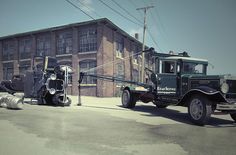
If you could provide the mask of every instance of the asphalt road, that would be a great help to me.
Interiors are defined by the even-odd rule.
[[[203,154],[220,154],[235,155],[236,147],[236,125],[228,115],[218,116],[213,116],[208,125],[201,127],[193,125],[188,119],[187,109],[182,107],[169,107],[166,109],[158,109],[151,104],[147,104],[137,103],[137,106],[132,110],[122,108],[120,102],[120,98],[104,98],[82,97],[83,106],[76,106],[77,98],[73,96],[73,104],[69,107],[60,107],[42,106],[25,104],[23,110],[11,110],[0,107],[0,155],[40,155],[44,154],[55,155],[126,155],[176,154],[194,154],[198,155]]]

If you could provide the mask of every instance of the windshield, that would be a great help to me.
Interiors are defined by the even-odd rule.
[[[183,62],[183,66],[182,71],[184,74],[205,74],[204,64],[192,62]]]

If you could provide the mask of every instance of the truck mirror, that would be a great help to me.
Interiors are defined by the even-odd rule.
[[[177,73],[180,73],[180,65],[178,63],[177,68]]]

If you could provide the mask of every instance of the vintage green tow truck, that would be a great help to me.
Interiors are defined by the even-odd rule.
[[[150,83],[140,83],[131,81],[127,81],[113,77],[94,75],[87,74],[87,76],[113,81],[120,81],[126,83],[134,84],[146,88],[139,90],[134,87],[126,86],[122,87],[122,105],[126,108],[134,108],[137,101],[141,101],[145,103],[152,102],[159,108],[165,108],[170,105],[184,106],[188,108],[188,113],[191,120],[194,124],[201,125],[206,125],[212,113],[218,111],[223,114],[230,114],[233,120],[236,121],[236,77],[229,75],[207,75],[207,71],[208,61],[203,59],[192,58],[185,52],[177,55],[165,54],[160,54],[155,57],[155,70],[146,69],[150,74]],[[81,73],[81,77],[86,76],[85,73]]]

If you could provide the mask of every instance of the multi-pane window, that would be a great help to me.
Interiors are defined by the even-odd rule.
[[[3,63],[3,79],[6,80],[11,80],[13,75],[13,63]]]
[[[3,41],[3,46],[2,51],[3,49],[2,53],[2,57],[3,61],[6,60],[13,60],[14,56],[15,46],[14,41],[5,41],[4,43]]]
[[[57,54],[67,54],[72,53],[72,31],[66,31],[58,33],[57,38]]]
[[[137,64],[138,62],[138,56],[141,55],[141,47],[137,45],[133,45],[133,62]]]
[[[125,77],[124,67],[124,63],[122,61],[121,63],[117,63],[116,68],[116,76],[117,78],[124,79]],[[121,82],[117,82],[117,85],[121,85],[122,83]]]
[[[95,70],[96,65],[96,61],[94,60],[83,60],[85,61],[81,61],[79,64],[79,72],[87,72],[89,74],[96,74],[96,68]],[[82,84],[96,84],[96,79],[92,77],[89,76],[85,76],[83,79]]]
[[[19,62],[19,70],[20,74],[25,74],[26,72],[26,71],[30,70],[31,66],[30,68],[31,64],[31,62],[29,61],[21,61],[23,62]]]
[[[138,70],[134,69],[133,68],[132,75],[132,81],[138,82],[139,77],[139,73]]]
[[[81,29],[79,32],[79,52],[86,52],[93,51],[97,51],[97,31],[95,27],[93,28]]]
[[[24,59],[31,58],[32,41],[30,38],[23,38],[25,39],[21,39],[19,42],[19,57],[20,59]]]
[[[116,38],[116,56],[119,57],[124,57],[124,39],[121,35],[117,35]]]
[[[37,39],[37,45],[36,56],[48,56],[50,53],[51,46],[51,42],[50,35],[41,35],[43,36],[38,36]]]
[[[58,63],[60,64],[58,65],[64,65],[72,67],[72,63],[68,61],[63,61]],[[72,82],[72,74],[68,74],[68,83],[71,84]]]

